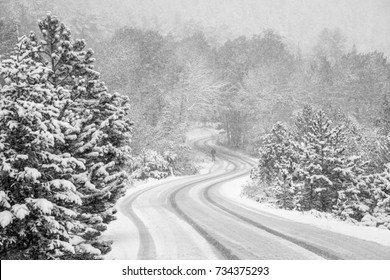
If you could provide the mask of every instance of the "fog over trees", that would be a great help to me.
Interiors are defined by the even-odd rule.
[[[285,1],[215,1],[152,1],[0,0],[0,255],[2,259],[24,258],[43,259],[98,259],[110,250],[110,242],[101,242],[99,237],[113,218],[115,204],[131,180],[160,179],[172,175],[189,175],[197,172],[185,134],[193,123],[213,124],[219,131],[217,143],[258,158],[258,163],[251,172],[251,183],[244,188],[244,194],[259,201],[267,200],[282,208],[303,211],[314,209],[357,223],[362,221],[374,226],[390,229],[390,66],[387,57],[390,53],[390,35],[389,2],[376,0],[371,6],[364,1],[347,1],[343,4],[318,4],[318,9],[334,16],[335,20],[318,17],[321,13],[306,1],[308,10],[299,10],[299,6],[283,6]],[[356,6],[356,12],[343,22],[337,10]],[[284,20],[283,15],[294,19],[290,26]],[[265,16],[266,12],[274,12],[280,8],[279,14]]]

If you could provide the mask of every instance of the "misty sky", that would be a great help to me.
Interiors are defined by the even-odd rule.
[[[372,51],[376,49],[390,55],[390,0],[141,0],[125,0],[133,15],[149,17],[157,16],[159,20],[172,23],[177,15],[185,19],[195,19],[206,25],[218,26],[226,23],[234,34],[243,34],[247,35],[258,33],[267,28],[271,28],[277,31],[286,38],[288,42],[294,46],[299,45],[305,51],[310,50],[317,38],[320,31],[325,28],[334,28],[339,27],[347,38],[349,46],[354,42],[359,51]]]

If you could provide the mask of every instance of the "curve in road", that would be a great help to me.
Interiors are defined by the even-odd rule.
[[[169,182],[156,185],[136,192],[126,199],[122,210],[137,226],[139,233],[140,245],[138,253],[138,259],[213,259],[310,259],[390,259],[390,248],[381,245],[321,229],[313,226],[292,221],[263,212],[257,209],[251,209],[228,199],[221,194],[220,190],[225,183],[247,175],[254,161],[246,157],[222,148],[217,148],[218,158],[213,171],[207,174],[181,177]],[[193,144],[196,149],[205,152],[209,151],[211,146],[209,136],[195,140]]]

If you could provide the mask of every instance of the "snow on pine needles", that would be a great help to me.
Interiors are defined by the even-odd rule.
[[[1,62],[0,73],[6,83],[0,90],[0,178],[1,182],[0,199],[0,254],[2,259],[96,259],[110,250],[110,242],[97,239],[113,218],[113,207],[116,201],[123,193],[126,186],[127,174],[126,169],[130,159],[131,122],[127,119],[128,99],[117,93],[109,93],[93,67],[93,50],[87,49],[84,40],[72,40],[70,31],[54,16],[49,14],[39,22],[41,39],[33,32],[20,38],[14,53],[10,57]]]

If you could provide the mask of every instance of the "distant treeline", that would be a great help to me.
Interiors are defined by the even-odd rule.
[[[34,22],[47,10],[59,11],[64,20],[70,27],[74,36],[83,38],[95,49],[98,60],[96,67],[110,88],[132,96],[134,117],[139,131],[134,142],[137,151],[146,146],[159,150],[163,146],[176,145],[182,142],[183,129],[189,121],[198,120],[219,122],[224,134],[221,141],[232,147],[243,149],[255,154],[262,134],[268,133],[275,122],[288,120],[307,104],[330,111],[341,110],[358,125],[367,128],[367,132],[375,134],[383,102],[390,91],[390,67],[384,54],[374,50],[368,53],[358,53],[355,48],[346,49],[346,40],[341,31],[325,29],[319,34],[318,40],[311,52],[305,55],[298,49],[290,47],[276,31],[268,30],[251,37],[241,37],[221,42],[222,30],[212,30],[193,21],[179,23],[176,30],[164,35],[156,31],[122,26],[118,19],[96,13],[97,9],[88,9],[87,3],[81,4],[74,0],[66,4],[59,1],[14,1],[4,0],[0,14],[0,52],[5,53],[11,49],[16,39],[16,33],[25,34],[36,29]],[[172,144],[166,143],[162,139],[172,139]]]

